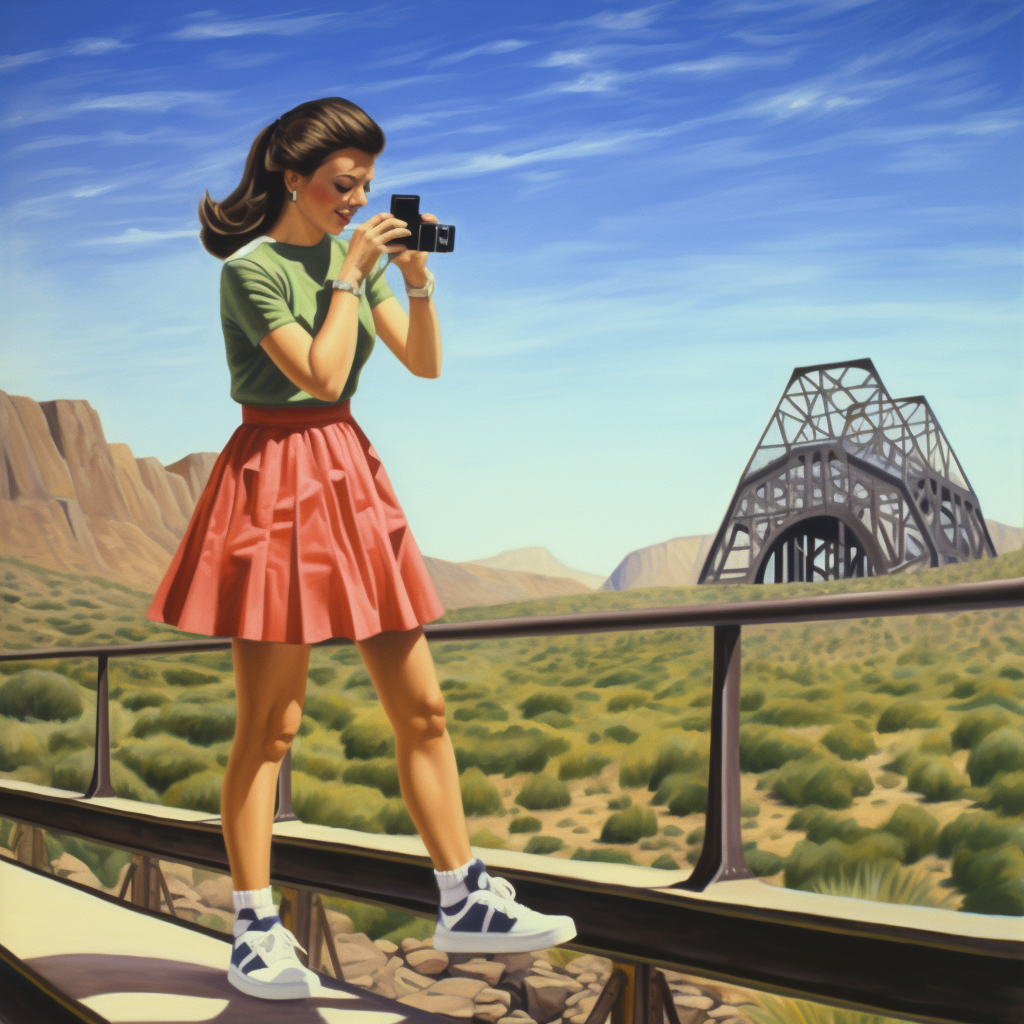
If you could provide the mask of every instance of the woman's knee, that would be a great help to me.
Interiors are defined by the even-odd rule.
[[[397,721],[392,721],[396,734],[403,734],[411,738],[420,740],[436,738],[443,735],[446,729],[446,711],[444,701],[440,693],[431,694],[401,706],[400,716]]]
[[[302,715],[302,705],[295,699],[275,706],[262,718],[244,723],[240,723],[236,735],[236,739],[240,738],[247,748],[260,753],[264,761],[279,761],[284,757],[300,727]]]

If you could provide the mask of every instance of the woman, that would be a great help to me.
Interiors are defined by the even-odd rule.
[[[199,209],[203,247],[225,261],[221,276],[221,310],[233,399],[242,405],[242,421],[221,453],[146,617],[197,633],[231,637],[238,717],[222,790],[222,827],[232,875],[237,918],[229,979],[241,991],[264,998],[294,998],[318,993],[320,979],[295,956],[296,939],[281,923],[272,901],[269,874],[272,823],[279,766],[301,722],[311,644],[332,636],[353,639],[395,732],[398,771],[403,799],[433,861],[440,896],[434,948],[455,952],[526,951],[547,948],[576,936],[572,918],[539,914],[516,903],[508,880],[490,877],[469,846],[453,747],[445,726],[444,705],[422,626],[444,612],[383,466],[350,411],[350,400],[377,334],[413,375],[431,379],[441,374],[441,342],[426,255],[399,244],[411,234],[404,221],[380,212],[356,227],[348,244],[335,237],[367,201],[375,160],[385,146],[383,131],[363,110],[344,99],[333,97],[300,104],[257,134],[238,187],[222,204],[205,195]],[[402,273],[409,298],[408,316],[375,266],[385,252]]]

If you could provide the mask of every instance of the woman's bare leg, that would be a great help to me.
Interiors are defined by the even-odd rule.
[[[277,782],[281,762],[299,728],[305,693],[311,646],[232,638],[232,652],[237,699],[237,725],[222,787],[222,828],[235,890],[262,889],[269,885],[271,838]]]
[[[464,814],[454,749],[445,725],[445,709],[428,644],[420,626],[412,630],[385,632],[355,643],[395,732],[398,773],[403,799],[437,871],[454,870],[472,858]]]

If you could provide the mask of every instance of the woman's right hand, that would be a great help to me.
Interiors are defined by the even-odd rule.
[[[353,230],[346,256],[339,274],[340,279],[350,280],[357,285],[371,272],[382,254],[403,252],[406,247],[393,244],[412,236],[405,221],[396,218],[389,213],[382,212],[372,216]],[[357,276],[359,280],[352,280],[352,276]]]

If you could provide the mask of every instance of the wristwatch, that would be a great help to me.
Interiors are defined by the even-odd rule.
[[[406,294],[410,297],[416,297],[429,298],[433,295],[435,281],[434,277],[428,268],[425,271],[427,278],[426,284],[418,288],[410,288],[406,285]]]
[[[331,282],[332,289],[347,291],[359,298],[362,294],[363,283],[357,288],[346,280],[336,279]]]

